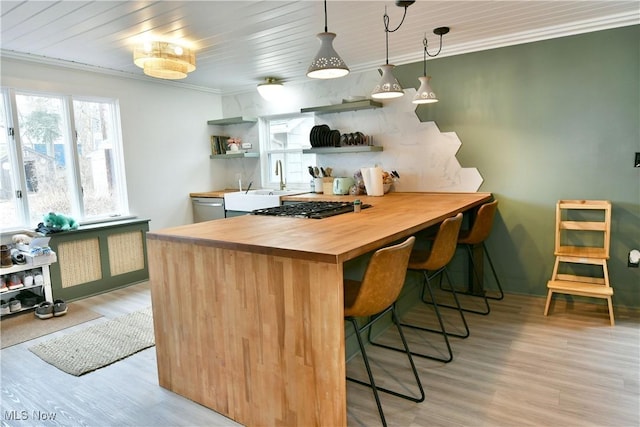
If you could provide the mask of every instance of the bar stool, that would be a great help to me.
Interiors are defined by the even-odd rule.
[[[478,295],[468,292],[463,294],[475,297],[483,298],[485,307],[484,311],[468,309],[463,307],[463,311],[484,315],[490,314],[490,308],[488,299],[498,300],[502,300],[504,296],[503,290],[485,243],[491,232],[494,219],[497,208],[498,201],[495,200],[491,202],[483,204],[478,210],[471,228],[467,230],[461,230],[458,239],[458,244],[466,247],[471,263],[472,269],[476,279],[480,282],[482,279],[479,272],[483,270],[476,265],[472,250],[474,245],[481,244],[488,261],[499,292],[498,296],[489,296],[483,291],[482,295]],[[453,308],[458,308],[453,306],[441,305],[442,307]]]
[[[426,304],[433,305],[440,329],[433,329],[400,321],[402,326],[443,335],[449,356],[445,358],[412,351],[412,355],[448,363],[454,358],[448,336],[455,336],[461,338],[469,337],[469,329],[463,312],[460,307],[456,292],[452,285],[447,272],[446,267],[452,258],[455,252],[458,236],[463,216],[461,212],[454,217],[445,219],[440,225],[429,251],[417,250],[412,251],[407,269],[422,272],[424,276],[421,293],[421,300]],[[464,334],[455,334],[447,331],[431,286],[431,280],[440,274],[444,274],[451,288],[465,330]],[[403,349],[372,341],[370,336],[370,342],[375,345],[399,351]],[[425,299],[425,289],[429,292],[430,300]]]
[[[407,343],[398,320],[395,308],[395,303],[404,285],[409,257],[416,238],[412,236],[402,243],[377,250],[373,255],[369,262],[362,281],[344,279],[344,318],[353,325],[370,383],[353,378],[346,377],[351,381],[371,388],[377,405],[382,424],[387,425],[378,394],[379,391],[416,402],[422,402],[425,398],[425,394]],[[376,386],[362,337],[363,332],[370,329],[373,324],[389,311],[401,337],[404,349],[410,363],[419,391],[420,397],[403,394],[380,386]],[[360,327],[358,323],[356,317],[369,317],[367,323]]]

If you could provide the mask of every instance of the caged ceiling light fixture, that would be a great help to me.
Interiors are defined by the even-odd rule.
[[[428,43],[426,33],[423,40],[424,51],[423,64],[423,76],[419,77],[420,85],[412,101],[415,104],[422,104],[438,102],[438,98],[430,86],[430,82],[431,76],[427,76],[426,68],[427,56],[431,57],[435,57],[442,51],[442,36],[450,32],[450,27],[439,27],[433,30],[433,33],[440,36],[440,46],[438,50],[435,54],[430,54],[427,49]]]
[[[321,43],[320,48],[309,67],[306,75],[311,78],[324,79],[336,78],[346,76],[350,71],[346,64],[334,49],[332,44],[336,34],[327,31],[327,1],[324,0],[324,15],[325,21],[324,32],[316,34]]]
[[[394,76],[392,71],[395,66],[389,63],[389,45],[388,41],[389,33],[397,31],[400,28],[404,21],[406,16],[408,7],[416,1],[402,1],[396,0],[396,5],[399,6],[404,7],[404,13],[401,22],[395,29],[391,30],[389,28],[389,17],[385,8],[385,13],[383,16],[383,20],[385,29],[386,49],[386,63],[381,66],[382,72],[382,77],[380,83],[376,85],[372,93],[371,97],[375,99],[390,99],[400,97],[404,95],[402,87]]]
[[[269,101],[273,101],[279,98],[282,94],[284,87],[282,83],[273,77],[267,77],[264,82],[259,84],[257,87],[258,92],[265,100]]]
[[[134,49],[134,62],[138,67],[142,68],[145,74],[156,78],[176,80],[186,78],[188,73],[195,70],[195,53],[190,49],[171,42],[159,41],[147,41]]]

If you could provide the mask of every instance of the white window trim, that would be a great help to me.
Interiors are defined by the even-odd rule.
[[[66,95],[62,94],[36,90],[5,87],[0,88],[5,103],[6,127],[15,129],[13,135],[9,137],[8,152],[11,164],[22,165],[24,161],[22,154],[22,143],[18,126],[18,112],[16,94],[60,98],[63,104],[64,114],[65,132],[72,132],[69,136],[69,145],[64,145],[71,162],[68,172],[71,176],[70,182],[75,184],[71,190],[73,196],[71,202],[72,216],[79,218],[78,223],[82,225],[113,222],[136,217],[130,213],[126,181],[121,120],[119,100],[112,98]],[[111,109],[114,137],[113,149],[116,154],[114,164],[114,172],[118,176],[117,183],[119,198],[118,202],[121,207],[122,214],[107,214],[86,219],[83,216],[84,208],[79,163],[73,101],[107,103],[111,104]],[[38,224],[31,224],[26,177],[24,167],[12,167],[12,175],[14,191],[20,191],[23,195],[16,203],[21,224],[12,224],[3,230],[22,230],[31,228]]]
[[[270,136],[269,131],[269,121],[273,120],[290,119],[305,117],[311,118],[315,121],[315,114],[311,113],[292,113],[268,116],[259,118],[260,164],[262,186],[268,188],[278,189],[280,181],[270,181],[270,174],[271,168],[276,166],[269,164],[269,154],[274,154],[291,152],[295,152],[298,150],[268,150],[267,147]],[[286,189],[291,190],[308,190],[308,183],[286,183]],[[287,165],[283,165],[286,171]]]

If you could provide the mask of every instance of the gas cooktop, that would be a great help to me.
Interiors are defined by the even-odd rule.
[[[319,201],[317,202],[307,202],[290,204],[267,208],[254,210],[251,214],[258,215],[281,216],[320,219],[354,211],[354,207],[353,202],[341,202]],[[361,209],[369,208],[372,205],[366,204],[362,204]]]

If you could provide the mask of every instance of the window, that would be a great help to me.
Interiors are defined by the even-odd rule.
[[[3,99],[0,123],[4,130],[0,139],[0,160],[2,164],[2,175],[0,179],[0,203],[3,226],[12,228],[35,227],[46,213],[52,211],[69,215],[82,222],[96,221],[128,214],[118,109],[116,100],[88,99],[58,95],[9,90],[2,90]]]
[[[80,100],[76,99],[73,103],[75,127],[77,134],[77,143],[79,166],[79,174],[83,191],[84,218],[89,218],[107,215],[111,216],[122,214],[126,205],[126,190],[123,179],[117,179],[124,176],[121,146],[119,116],[114,104],[102,101]]]
[[[310,115],[295,115],[295,116],[272,118],[263,120],[261,144],[261,149],[265,155],[260,157],[264,159],[262,166],[263,175],[262,180],[264,187],[279,188],[280,177],[275,174],[275,166],[278,159],[282,162],[284,173],[284,178],[287,188],[308,188],[311,177],[308,172],[308,165],[315,165],[315,154],[306,154],[302,153],[302,148],[310,148],[309,134],[314,124],[314,117]]]

